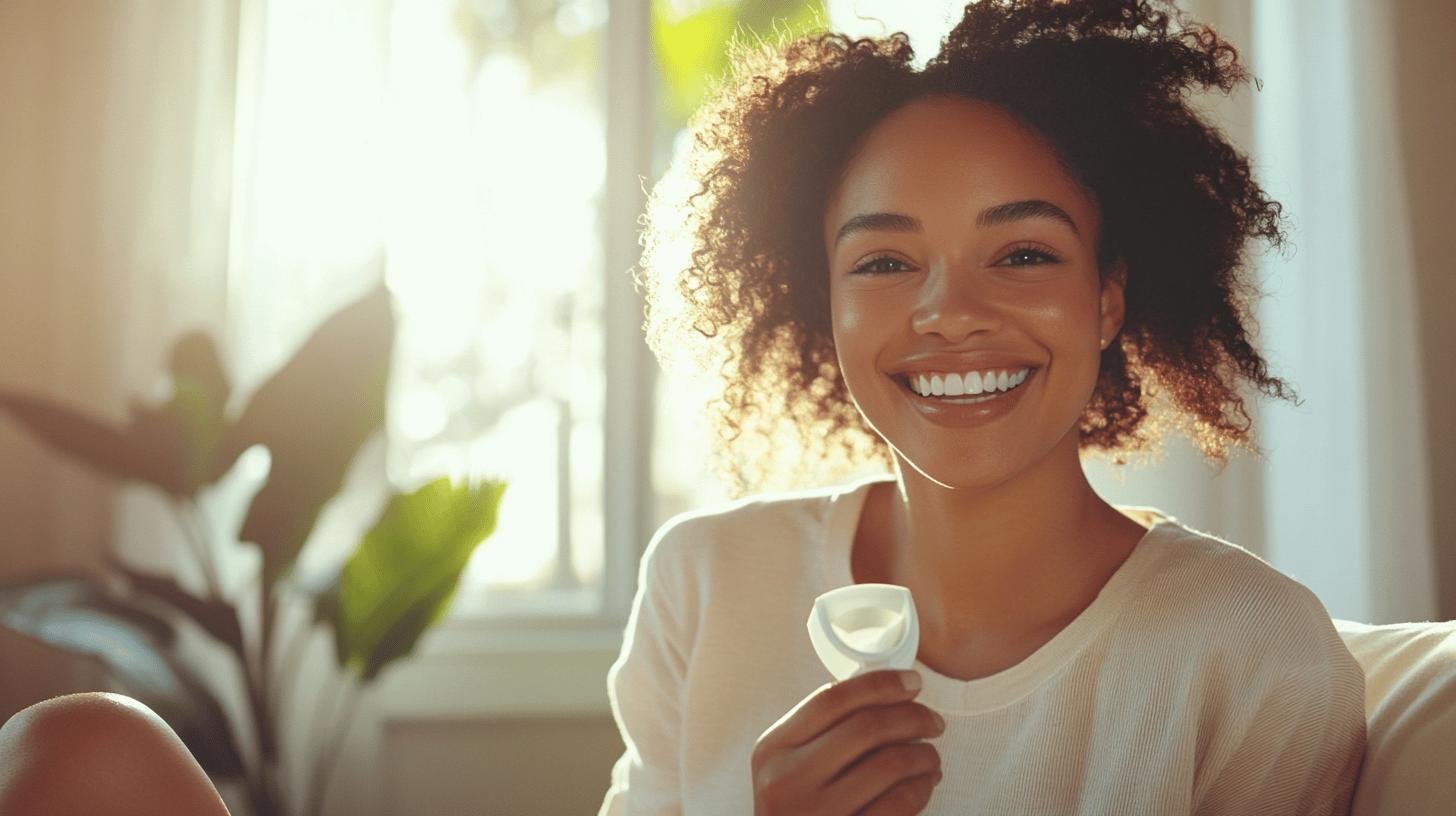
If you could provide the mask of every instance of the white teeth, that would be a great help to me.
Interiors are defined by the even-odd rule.
[[[1008,370],[985,372],[969,372],[964,375],[953,374],[910,375],[909,380],[912,389],[922,396],[957,396],[1006,391],[1017,386],[1027,378],[1031,372],[1031,368],[1023,368],[1014,372]]]

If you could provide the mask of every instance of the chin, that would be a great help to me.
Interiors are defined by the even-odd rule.
[[[994,452],[988,455],[958,454],[955,448],[948,447],[921,455],[908,455],[899,448],[893,448],[902,471],[912,470],[940,487],[953,490],[960,489],[974,490],[995,487],[1008,481],[1024,470],[1024,464],[1019,457],[1002,452]]]

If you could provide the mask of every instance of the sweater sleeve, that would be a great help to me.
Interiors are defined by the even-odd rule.
[[[1342,661],[1334,664],[1298,667],[1286,671],[1265,693],[1236,746],[1219,768],[1210,768],[1211,779],[1195,802],[1196,816],[1231,816],[1253,813],[1269,816],[1347,816],[1366,747],[1366,724],[1363,702],[1363,675],[1350,677],[1351,667],[1358,674],[1359,667]]]
[[[626,816],[680,814],[682,808],[678,769],[680,722],[680,695],[685,673],[687,653],[680,624],[683,609],[677,594],[671,590],[676,571],[664,565],[670,558],[669,535],[679,526],[670,522],[664,525],[644,554],[640,564],[638,586],[625,629],[622,651],[607,673],[608,697],[625,749],[611,770],[611,784],[597,816]]]

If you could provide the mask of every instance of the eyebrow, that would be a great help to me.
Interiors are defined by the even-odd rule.
[[[976,218],[976,226],[984,228],[1031,218],[1048,218],[1065,223],[1074,233],[1080,234],[1076,223],[1066,211],[1054,204],[1043,200],[1020,200],[992,206],[981,211]],[[914,217],[898,213],[878,212],[858,215],[851,218],[839,229],[835,239],[836,245],[855,232],[868,231],[915,232],[923,229],[922,221]]]

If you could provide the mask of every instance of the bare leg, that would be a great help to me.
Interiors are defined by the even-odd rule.
[[[149,708],[126,696],[100,692],[60,696],[37,703],[18,713],[0,728],[0,816],[75,816],[99,814],[114,816],[193,814],[200,816],[227,816],[229,811],[203,771],[172,729]]]

